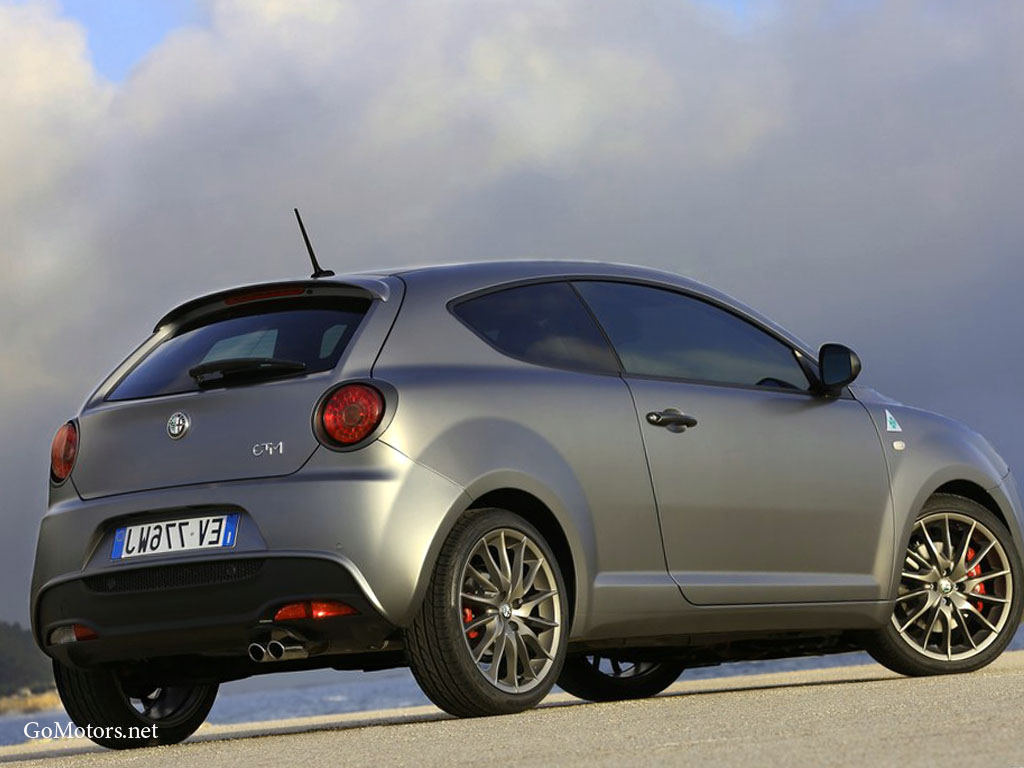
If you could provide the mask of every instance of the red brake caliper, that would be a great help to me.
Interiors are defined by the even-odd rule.
[[[979,564],[965,574],[970,578],[976,578],[981,575],[980,564]],[[987,593],[986,592],[984,583],[979,583],[972,592],[983,595]],[[975,550],[969,547],[967,551],[967,560],[969,561],[973,559],[975,555]],[[983,608],[983,603],[978,602],[974,604],[980,613]]]
[[[469,607],[463,607],[463,620],[465,624],[471,623],[475,618],[473,610]],[[467,633],[468,639],[476,639],[479,635],[479,631],[474,629]]]

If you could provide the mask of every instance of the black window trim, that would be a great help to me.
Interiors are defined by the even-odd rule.
[[[799,348],[772,328],[747,315],[740,310],[699,291],[665,282],[641,278],[584,273],[525,278],[479,288],[452,298],[446,304],[447,310],[455,319],[502,356],[542,368],[549,368],[590,374],[618,376],[624,380],[635,379],[672,382],[764,392],[780,393],[797,396],[820,398],[816,371],[820,365],[817,357],[808,350]],[[614,345],[590,306],[575,287],[575,282],[598,282],[630,284],[668,291],[703,302],[728,313],[760,330],[789,349],[798,365],[808,377],[811,388],[807,390],[788,388],[631,373],[625,371]],[[566,282],[589,313],[618,362],[618,372],[537,363],[501,350],[459,317],[454,308],[461,303],[505,290],[532,285]],[[845,386],[841,394],[831,399],[855,399],[849,388]],[[809,365],[800,364],[800,357]]]

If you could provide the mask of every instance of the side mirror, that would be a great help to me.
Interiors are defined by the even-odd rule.
[[[820,378],[823,394],[830,396],[836,396],[840,394],[842,389],[854,381],[861,371],[861,361],[855,352],[844,345],[833,343],[828,343],[821,346],[819,353],[819,362]]]

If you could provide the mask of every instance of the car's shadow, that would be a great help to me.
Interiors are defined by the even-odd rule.
[[[336,720],[328,716],[305,718],[301,721],[282,720],[279,725],[273,721],[245,725],[206,725],[182,744],[160,748],[165,749],[187,748],[191,745],[203,743],[328,731],[343,731],[362,728],[378,728],[399,725],[436,722],[455,719],[432,707],[423,706],[360,717],[355,713],[339,714]],[[888,682],[900,676],[894,674],[883,676],[859,676],[847,678],[766,684],[741,684],[742,678],[725,678],[722,685],[698,690],[669,691],[649,700],[653,703],[659,700],[756,691],[810,688],[825,686],[878,683]],[[53,758],[66,758],[78,755],[102,753],[109,751],[91,743],[80,747],[43,749],[28,744],[22,751],[14,747],[0,747],[0,763]],[[589,708],[615,706],[615,703],[594,703],[581,701],[566,694],[555,694],[539,706],[534,712],[567,707]]]

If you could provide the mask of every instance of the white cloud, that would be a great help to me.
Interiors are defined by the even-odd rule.
[[[69,265],[68,254],[84,230],[83,214],[74,204],[74,191],[79,173],[96,144],[100,122],[112,96],[110,88],[95,75],[87,54],[84,34],[76,24],[58,18],[53,7],[41,5],[0,6],[0,72],[5,81],[0,91],[0,292],[3,331],[0,337],[0,355],[5,371],[0,387],[3,403],[14,405],[33,394],[52,393],[63,386],[45,363],[43,349],[53,341],[50,335],[59,326],[28,321],[56,276]]]
[[[77,25],[57,18],[50,8],[34,5],[0,6],[0,71],[4,76],[4,87],[0,89],[0,165],[7,173],[0,186],[0,206],[7,207],[39,194],[60,178],[76,161],[81,139],[95,123],[109,98],[109,92],[95,76],[87,55],[84,35]]]

